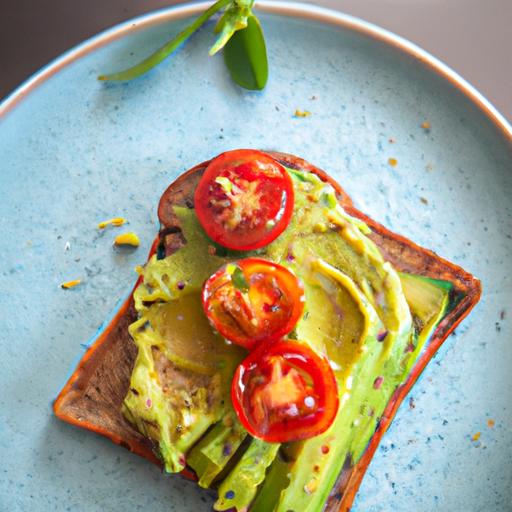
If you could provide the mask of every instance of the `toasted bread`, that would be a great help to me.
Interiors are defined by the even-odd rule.
[[[406,382],[395,391],[361,459],[354,466],[346,465],[339,476],[324,510],[329,512],[349,510],[367,467],[384,433],[389,426],[399,406],[427,364],[448,336],[479,300],[481,289],[480,282],[461,268],[441,258],[431,251],[421,247],[401,236],[391,232],[356,209],[345,191],[324,172],[300,158],[282,153],[268,152],[277,160],[288,167],[312,172],[333,186],[340,203],[349,214],[366,222],[372,231],[370,237],[379,247],[383,255],[397,270],[448,281],[453,284],[453,292],[461,298],[454,308],[450,310],[437,327],[426,348],[416,363]],[[161,466],[159,459],[155,456],[151,442],[139,433],[121,414],[121,405],[127,391],[136,354],[136,348],[128,332],[127,326],[137,319],[131,295],[109,323],[100,332],[89,347],[76,369],[54,403],[55,414],[62,420],[102,435]],[[170,185],[161,197],[158,209],[158,214],[161,226],[160,232],[151,249],[150,256],[158,249],[169,255],[187,243],[181,231],[179,220],[174,213],[173,206],[194,207],[193,199],[196,186],[208,162],[204,162],[186,172]],[[182,472],[188,478],[195,478],[193,471],[187,469]]]

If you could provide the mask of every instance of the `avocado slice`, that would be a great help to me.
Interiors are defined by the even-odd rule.
[[[412,314],[417,335],[415,342],[411,347],[412,353],[407,365],[406,370],[408,372],[416,360],[439,323],[449,310],[455,306],[456,298],[452,297],[453,284],[449,281],[434,279],[427,277],[418,275],[403,273],[399,273],[404,293]]]
[[[420,331],[436,317],[444,315],[451,304],[450,296],[454,286],[451,282],[407,273],[398,273],[402,284],[403,291],[412,313],[419,328],[416,330]]]
[[[172,340],[166,340],[158,330],[152,326],[147,316],[143,316],[129,327],[130,333],[139,349],[130,381],[130,387],[125,397],[122,408],[123,413],[127,419],[136,425],[139,430],[159,445],[159,453],[167,472],[177,472],[185,467],[185,454],[191,447],[219,417],[224,409],[224,396],[226,385],[220,373],[210,374],[197,372],[189,368],[178,365],[167,357],[166,352],[173,349]]]
[[[208,488],[229,462],[248,434],[237,419],[235,413],[231,410],[222,421],[216,424],[192,449],[187,456],[187,463],[196,473],[198,477],[198,483],[201,487]]]
[[[289,462],[286,462],[279,452],[268,470],[266,478],[261,486],[255,499],[250,508],[251,512],[268,512],[274,510],[275,505],[282,490],[289,485],[289,481],[288,474],[290,466]]]
[[[238,463],[220,485],[218,491],[218,498],[214,505],[214,509],[218,511],[224,511],[234,508],[239,512],[247,510],[256,495],[259,486],[265,478],[267,469],[276,457],[280,444],[276,443],[270,443],[254,438],[252,438],[249,446]]]

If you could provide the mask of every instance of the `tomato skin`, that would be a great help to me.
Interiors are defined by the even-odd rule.
[[[248,251],[266,246],[281,234],[288,225],[293,214],[294,198],[293,183],[285,168],[268,154],[256,150],[242,149],[222,153],[211,161],[205,170],[195,191],[194,202],[197,216],[206,233],[212,240],[229,249]]]
[[[202,297],[203,308],[212,326],[227,339],[250,350],[263,340],[268,341],[276,340],[291,332],[302,315],[304,307],[305,298],[303,285],[292,271],[274,262],[258,258],[246,258],[223,266],[207,280],[203,288]]]
[[[242,424],[251,435],[267,442],[280,443],[310,438],[320,434],[327,430],[334,420],[339,407],[339,401],[336,380],[327,358],[320,356],[304,343],[290,340],[282,340],[261,345],[248,356],[237,368],[232,383],[231,395],[234,408]]]

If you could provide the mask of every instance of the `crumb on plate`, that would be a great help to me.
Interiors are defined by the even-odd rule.
[[[128,233],[124,233],[117,236],[114,240],[114,246],[128,246],[137,247],[141,244],[139,238],[133,231]]]
[[[74,279],[76,280],[72,280],[64,282],[60,285],[62,289],[69,289],[74,287],[80,284],[82,280],[78,279]]]
[[[128,221],[124,218],[120,217],[114,217],[116,218],[109,219],[105,221],[100,222],[97,227],[99,228],[97,229],[104,229],[108,226],[111,225],[117,227],[121,226],[127,222]]]
[[[306,110],[302,110],[296,109],[294,115],[294,117],[299,118],[305,118],[311,116],[311,112]]]

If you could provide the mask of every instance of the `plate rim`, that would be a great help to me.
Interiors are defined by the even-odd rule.
[[[508,142],[512,144],[512,126],[487,98],[459,74],[436,57],[409,40],[377,25],[339,11],[306,3],[299,3],[295,1],[271,0],[257,0],[255,7],[266,13],[313,20],[340,27],[377,40],[415,58],[423,65],[450,83],[488,118]],[[26,98],[44,82],[70,64],[97,49],[132,32],[165,22],[191,16],[204,10],[213,2],[201,1],[176,5],[152,11],[113,26],[85,40],[52,60],[26,79],[0,102],[0,121],[22,101]]]

